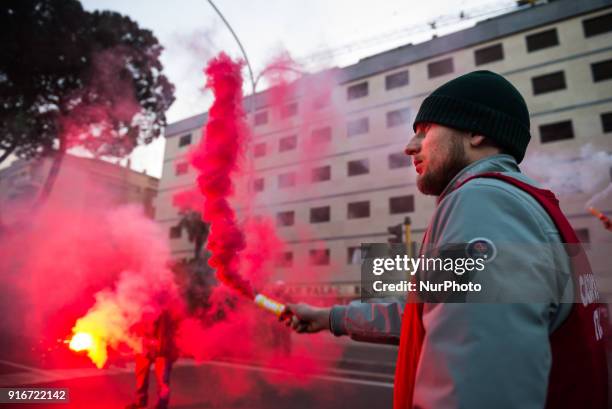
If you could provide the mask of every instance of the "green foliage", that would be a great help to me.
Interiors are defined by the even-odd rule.
[[[187,230],[186,231],[190,242],[194,243],[194,259],[199,259],[201,255],[203,247],[209,234],[210,226],[202,220],[200,213],[195,211],[188,211],[181,213],[181,218],[177,226],[181,229]]]

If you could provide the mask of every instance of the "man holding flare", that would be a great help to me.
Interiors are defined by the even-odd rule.
[[[423,194],[437,196],[437,205],[424,237],[420,255],[463,242],[468,255],[476,244],[488,254],[486,283],[489,290],[511,297],[526,283],[543,297],[536,302],[483,303],[357,303],[329,308],[319,308],[304,304],[289,304],[286,310],[293,315],[285,321],[301,334],[328,330],[337,336],[346,335],[361,341],[399,343],[394,392],[394,408],[448,409],[453,408],[608,408],[608,378],[604,331],[607,327],[607,309],[598,299],[580,300],[580,284],[592,278],[591,270],[576,267],[589,265],[583,253],[559,256],[553,252],[527,252],[507,264],[498,253],[500,243],[518,243],[535,247],[572,243],[579,248],[578,240],[552,193],[537,187],[535,182],[520,172],[519,166],[531,137],[529,114],[525,101],[517,89],[503,77],[490,71],[476,71],[453,79],[435,90],[422,104],[413,125],[414,135],[404,151],[413,158],[417,174],[417,187]],[[579,302],[560,302],[568,293]]]

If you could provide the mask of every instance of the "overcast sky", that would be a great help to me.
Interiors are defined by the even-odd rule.
[[[428,0],[424,1],[308,0],[214,0],[215,4],[225,16],[242,42],[256,75],[276,56],[286,51],[297,61],[325,50],[337,50],[332,56],[305,61],[305,69],[312,71],[329,67],[349,65],[368,55],[411,42],[418,42],[473,23],[469,18],[507,9],[515,4],[515,0]],[[165,49],[162,58],[166,74],[176,87],[176,100],[167,114],[170,123],[206,111],[211,102],[210,96],[202,91],[204,80],[202,69],[210,57],[223,50],[234,57],[241,56],[238,46],[207,0],[178,0],[171,2],[160,0],[81,0],[87,10],[113,10],[129,16],[143,28],[151,29]],[[149,146],[137,149],[132,156],[132,167],[138,170],[146,169],[149,174],[161,176],[164,140],[158,140]],[[438,30],[429,30],[428,22],[437,21]],[[469,21],[462,22],[458,19],[462,10]]]

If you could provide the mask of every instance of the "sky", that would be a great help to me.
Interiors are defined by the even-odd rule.
[[[515,4],[515,0],[434,0],[420,1],[310,0],[213,0],[240,39],[256,76],[273,59],[285,52],[303,65],[305,71],[313,72],[335,66],[347,66],[366,56],[412,42],[426,41],[435,34],[440,35],[474,24],[474,20],[484,18],[492,13],[507,11]],[[207,0],[178,0],[171,2],[160,0],[81,0],[85,10],[112,10],[128,16],[144,28],[152,30],[164,48],[162,59],[165,74],[176,87],[176,100],[167,113],[169,123],[206,111],[212,102],[210,95],[204,89],[203,69],[208,59],[223,51],[234,57],[241,57],[240,49],[228,30]],[[131,156],[131,168],[160,177],[163,159],[164,139],[160,138],[149,145],[137,148]],[[433,31],[428,23],[437,22],[437,28]],[[256,90],[265,89],[266,83],[261,83]],[[327,49],[335,52],[321,55]],[[459,16],[461,12],[467,17],[462,20]],[[317,59],[307,58],[317,54]],[[245,86],[245,94],[251,89]]]

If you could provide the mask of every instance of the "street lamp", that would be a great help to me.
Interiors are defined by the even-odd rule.
[[[240,41],[238,37],[229,23],[224,16],[216,6],[212,0],[208,0],[209,3],[222,20],[223,22],[229,30],[236,41],[239,47],[247,65],[249,72],[250,79],[252,87],[252,93],[253,101],[251,105],[254,107],[254,98],[256,90],[256,83],[254,77],[252,68],[245,50]]]
[[[278,70],[285,71],[292,71],[303,76],[304,72],[296,68],[289,65],[275,65],[269,66],[264,69],[255,78],[249,59],[243,46],[237,35],[229,23],[224,16],[216,6],[212,0],[207,0],[219,16],[230,32],[237,43],[245,60],[249,72],[249,76],[252,88],[252,95],[251,112],[254,113],[255,108],[254,97],[256,92],[256,88],[259,81],[264,74],[270,71]]]
[[[302,71],[288,65],[274,65],[267,67],[259,73],[255,79],[252,68],[246,52],[239,38],[227,20],[221,12],[216,6],[212,0],[208,0],[209,3],[221,19],[230,32],[237,43],[244,58],[249,72],[249,76],[252,88],[251,99],[249,110],[254,124],[254,119],[256,106],[255,101],[256,90],[257,84],[263,75],[269,71],[278,70],[283,70],[292,71],[300,74],[304,74]],[[252,178],[253,174],[251,173],[248,181],[247,191],[251,194],[252,184]]]

